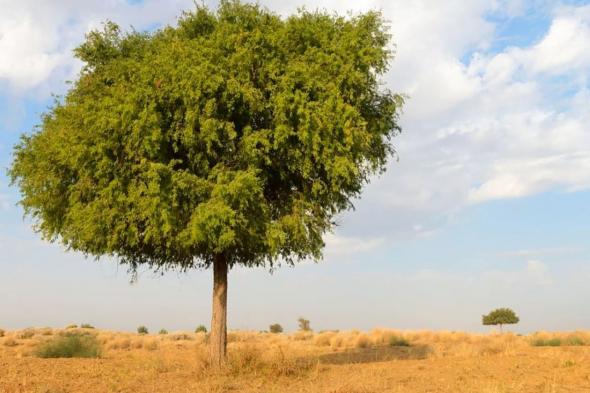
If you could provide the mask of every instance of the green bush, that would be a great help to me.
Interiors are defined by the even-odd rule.
[[[149,333],[148,328],[142,325],[137,328],[137,333],[140,334],[147,334]]]
[[[168,331],[166,329],[162,329],[157,333],[163,335],[168,334]]]
[[[195,329],[195,333],[207,333],[207,329],[204,325],[200,325]]]
[[[562,340],[558,338],[554,338],[550,339],[546,339],[548,340],[541,339],[537,339],[532,341],[532,345],[537,347],[548,346],[554,347],[561,346],[562,344]]]
[[[389,344],[390,346],[394,346],[409,347],[410,345],[410,343],[405,339],[401,337],[395,336],[393,336],[389,338]]]
[[[95,329],[95,327],[90,324],[86,323],[84,323],[80,325],[81,328],[86,329]]]
[[[76,332],[77,333],[66,333],[55,337],[41,344],[36,351],[36,355],[41,358],[95,358],[100,357],[101,351],[101,346],[94,335]]]
[[[575,336],[572,336],[567,338],[565,345],[572,346],[584,346],[589,344],[579,337]]]
[[[281,325],[277,323],[275,324],[271,324],[269,328],[270,332],[273,333],[282,333],[283,331],[283,329]]]

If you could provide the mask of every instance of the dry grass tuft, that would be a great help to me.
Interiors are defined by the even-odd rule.
[[[117,350],[126,350],[130,348],[131,346],[131,341],[129,338],[126,337],[122,338],[116,339],[109,343],[108,348],[107,346],[108,349]]]
[[[318,346],[330,346],[331,344],[331,340],[335,337],[337,333],[335,332],[324,332],[314,337],[314,344]]]
[[[367,334],[361,334],[357,336],[356,335],[355,347],[358,348],[368,348],[372,346],[372,342],[370,338]]]
[[[313,332],[307,331],[298,331],[291,336],[293,340],[298,341],[307,341],[312,340],[314,336]]]
[[[166,336],[167,339],[173,341],[190,341],[194,340],[194,338],[193,333],[179,332],[174,332],[174,333],[167,335]]]
[[[17,332],[16,334],[16,338],[19,339],[30,339],[34,337],[35,335],[35,330],[31,328],[28,328]]]
[[[158,341],[155,339],[149,339],[147,340],[146,340],[143,346],[144,349],[151,351],[158,349],[159,345]]]
[[[5,337],[3,341],[3,345],[7,347],[13,347],[18,345],[17,341],[12,337]]]
[[[37,330],[37,333],[43,336],[50,336],[54,334],[54,332],[52,328],[46,327]]]

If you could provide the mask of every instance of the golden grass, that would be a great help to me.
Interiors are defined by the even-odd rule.
[[[388,329],[376,329],[370,332],[349,331],[303,332],[284,334],[233,331],[229,333],[228,367],[220,372],[211,371],[208,364],[207,335],[203,333],[175,332],[166,335],[126,333],[96,330],[97,339],[104,349],[100,359],[39,359],[34,356],[36,346],[50,338],[46,328],[6,332],[0,340],[0,392],[232,392],[326,392],[332,393],[375,392],[523,393],[578,392],[590,391],[590,345],[590,332],[567,332],[561,333],[539,332],[526,336],[510,334],[473,334],[461,332],[399,331]],[[365,354],[364,362],[374,354],[386,352],[391,349],[389,361],[356,364],[356,353]],[[560,339],[561,347],[536,347],[531,344],[538,340]],[[329,363],[322,360],[335,354],[349,354],[350,362]],[[411,344],[410,348],[390,347],[402,338]],[[417,357],[411,356],[414,349],[428,348]],[[59,335],[65,329],[52,329],[52,335]]]

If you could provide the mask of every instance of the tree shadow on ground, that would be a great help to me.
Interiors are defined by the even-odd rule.
[[[428,345],[417,345],[415,346],[404,347],[394,346],[356,349],[333,353],[325,354],[319,357],[320,364],[348,364],[363,363],[382,362],[396,360],[410,360],[425,359],[432,350]]]

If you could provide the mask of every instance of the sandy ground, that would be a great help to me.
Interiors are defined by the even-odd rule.
[[[39,359],[34,354],[35,348],[43,341],[59,334],[57,330],[51,334],[36,334],[32,337],[18,339],[19,332],[7,333],[0,341],[0,392],[12,393],[21,392],[50,393],[73,392],[317,392],[336,393],[402,392],[545,393],[561,392],[590,393],[590,346],[537,347],[530,345],[532,338],[509,335],[476,335],[443,332],[397,333],[409,338],[411,345],[405,352],[395,349],[386,361],[375,358],[348,356],[349,361],[341,364],[325,364],[325,355],[348,353],[381,354],[384,331],[368,334],[353,332],[298,336],[249,333],[234,333],[230,345],[230,368],[217,374],[207,368],[205,336],[188,333],[164,336],[106,332],[102,331],[96,333],[105,350],[100,359]],[[428,346],[429,352],[425,355],[421,352],[414,358],[407,354],[421,346]],[[367,363],[350,363],[356,359]]]

